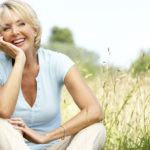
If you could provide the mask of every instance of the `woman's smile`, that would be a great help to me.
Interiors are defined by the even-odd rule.
[[[1,31],[1,35],[3,36],[4,41],[11,43],[16,46],[20,48],[25,52],[30,49],[30,50],[34,49],[34,41],[37,34],[35,30],[31,25],[26,22],[18,15],[15,12],[11,11],[10,10],[11,19],[4,13],[1,17],[2,27]]]
[[[14,40],[13,39],[12,44],[13,44],[18,47],[22,46],[25,42],[25,38],[22,38]]]

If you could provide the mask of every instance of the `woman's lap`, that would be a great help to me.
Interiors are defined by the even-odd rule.
[[[63,140],[58,143],[57,143],[51,147],[47,148],[44,149],[47,150],[100,150],[104,145],[106,137],[106,131],[104,125],[100,123],[96,123],[92,125],[85,128],[79,132],[75,135],[74,136],[66,137],[65,140]]]
[[[28,146],[25,144],[24,139],[21,133],[12,127],[12,125],[8,123],[6,119],[4,119],[0,118],[0,150],[29,150]]]
[[[104,145],[106,137],[106,131],[104,126],[100,123],[96,123],[83,129],[75,135],[66,137],[65,139],[48,148],[42,149],[45,150],[100,150]],[[14,129],[7,121],[6,119],[1,119],[0,117],[0,150],[23,150],[29,150],[28,146],[25,143],[22,134]]]

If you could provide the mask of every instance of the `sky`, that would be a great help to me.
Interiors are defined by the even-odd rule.
[[[43,31],[42,40],[42,44],[46,43],[51,30],[53,26],[57,26],[63,28],[68,28],[72,31],[75,43],[79,47],[88,49],[88,50],[97,52],[100,57],[100,63],[112,64],[119,67],[124,68],[128,68],[133,61],[138,57],[142,49],[146,50],[150,49],[150,0],[22,0],[31,5],[36,12],[38,16],[42,26]],[[109,47],[110,52],[111,53],[107,52]]]

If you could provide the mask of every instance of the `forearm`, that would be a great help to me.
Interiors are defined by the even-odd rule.
[[[85,109],[82,110],[74,117],[61,126],[60,126],[54,130],[46,134],[42,134],[32,129],[25,125],[24,121],[20,118],[12,118],[7,121],[12,124],[16,129],[22,131],[24,138],[25,138],[30,141],[34,143],[41,144],[49,143],[50,142],[54,140],[59,139],[65,136],[69,136],[74,134],[78,132],[85,127],[86,127],[89,125],[99,121],[102,119],[100,114],[100,110],[97,106],[98,109],[94,109],[97,107],[90,107],[88,111]]]
[[[22,60],[21,58],[16,59],[16,61],[12,70],[5,84],[5,85],[0,88],[0,117],[7,118],[12,114],[15,108],[15,106],[17,101],[18,95],[20,88],[22,77],[23,70],[25,62],[24,58],[22,56]]]
[[[103,119],[103,115],[102,117],[101,114],[100,109],[96,109],[94,110],[91,106],[88,111],[85,109],[84,109],[71,119],[65,123],[63,125],[65,129],[65,136],[69,136],[74,134],[78,132],[82,129],[90,125]],[[46,134],[46,138],[44,142],[45,143],[47,143],[54,140],[59,139],[63,137],[64,137],[64,129],[61,127],[59,127],[54,130]]]

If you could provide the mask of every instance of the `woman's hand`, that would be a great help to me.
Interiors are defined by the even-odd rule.
[[[44,144],[46,140],[46,134],[41,134],[33,130],[27,126],[21,118],[12,118],[8,119],[8,122],[12,124],[14,127],[16,129],[22,132],[24,137],[25,138],[30,141],[37,144]]]
[[[22,49],[8,42],[4,41],[2,36],[0,36],[0,50],[4,51],[5,53],[15,59],[20,58],[24,60],[27,60],[24,58],[26,58],[24,53]]]

